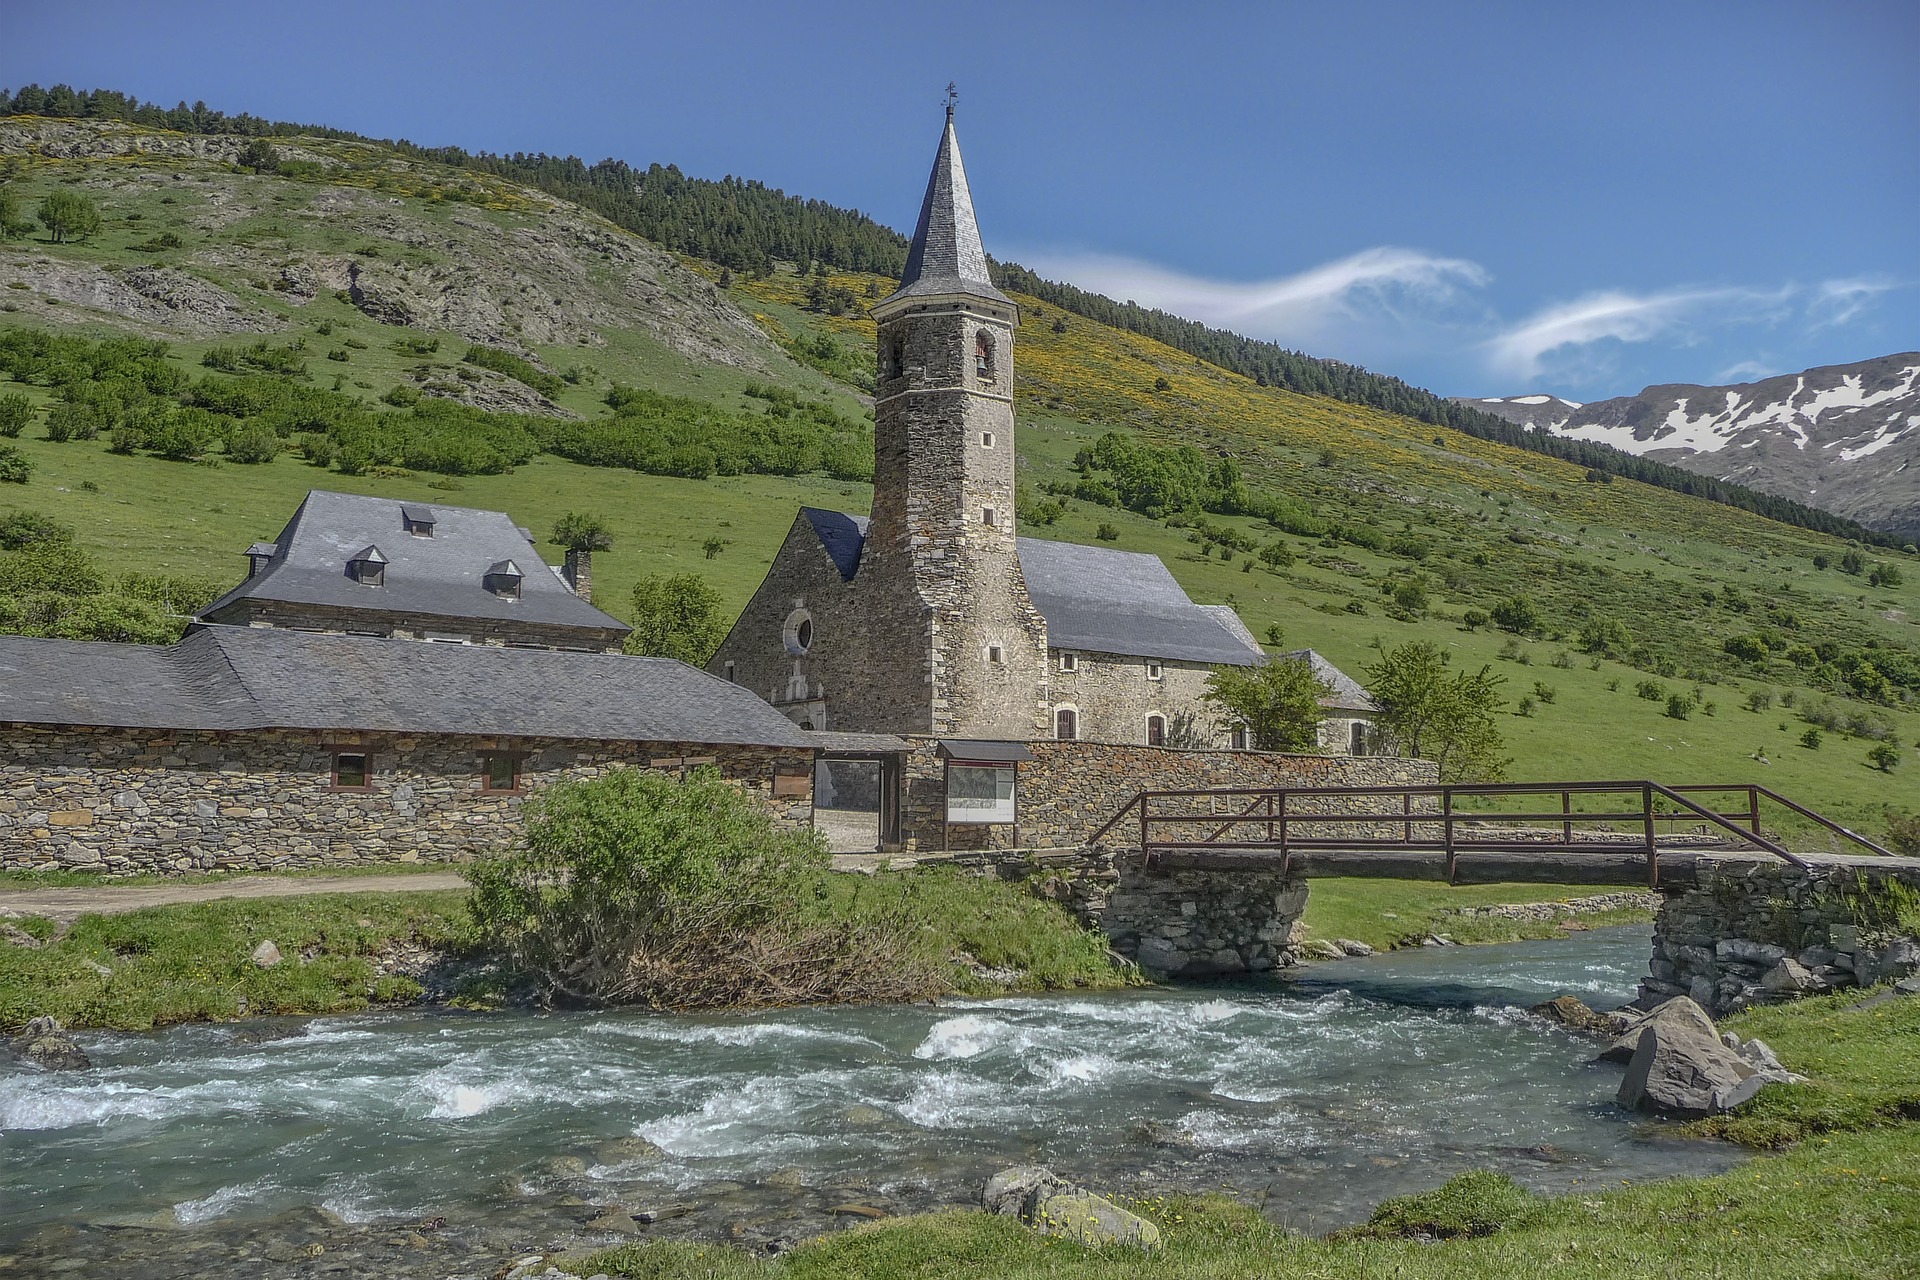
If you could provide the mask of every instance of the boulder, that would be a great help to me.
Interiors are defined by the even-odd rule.
[[[1807,968],[1792,957],[1784,957],[1763,976],[1760,984],[1763,989],[1783,995],[1797,995],[1817,992],[1826,986]]]
[[[1755,1069],[1721,1043],[1710,1028],[1706,1033],[1680,1019],[1654,1020],[1640,1030],[1637,1045],[1618,1094],[1619,1105],[1631,1110],[1646,1110],[1681,1119],[1701,1118],[1725,1109],[1744,1081],[1756,1074]]]
[[[1603,1014],[1592,1009],[1575,996],[1563,995],[1530,1008],[1529,1012],[1546,1021],[1572,1031],[1617,1035],[1624,1030],[1625,1018],[1616,1014]]]
[[[282,961],[282,954],[274,940],[263,940],[251,953],[251,962],[256,966],[264,969],[273,967]]]
[[[1017,1166],[1002,1171],[987,1180],[981,1195],[982,1207],[991,1213],[1016,1217],[1040,1233],[1072,1240],[1090,1246],[1121,1244],[1152,1250],[1161,1244],[1160,1232],[1154,1224],[1038,1166]]]
[[[9,1047],[18,1058],[46,1070],[73,1070],[90,1068],[92,1064],[89,1058],[76,1042],[62,1030],[59,1023],[51,1017],[42,1016],[30,1020],[22,1034],[11,1041]]]
[[[1351,939],[1340,938],[1333,940],[1333,945],[1341,951],[1344,955],[1352,957],[1363,957],[1375,954],[1375,948],[1363,942]]]
[[[1691,998],[1682,996],[1672,998],[1659,1004],[1642,1019],[1630,1026],[1599,1055],[1599,1060],[1624,1064],[1632,1061],[1645,1030],[1661,1020],[1673,1026],[1693,1030],[1717,1042],[1717,1029],[1703,1008]]]
[[[1296,952],[1302,956],[1314,959],[1331,960],[1343,958],[1346,954],[1337,944],[1322,940],[1309,940],[1295,948]]]
[[[1920,943],[1910,938],[1901,937],[1876,950],[1857,952],[1855,956],[1859,985],[1866,987],[1903,979],[1920,973]]]

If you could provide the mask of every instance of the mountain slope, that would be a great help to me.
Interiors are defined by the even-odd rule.
[[[1571,439],[1593,441],[1823,508],[1875,528],[1920,538],[1920,352],[1906,352],[1845,365],[1827,366],[1756,382],[1710,387],[1682,384],[1649,387],[1637,395],[1581,404],[1538,395],[1462,401],[1517,423]]]

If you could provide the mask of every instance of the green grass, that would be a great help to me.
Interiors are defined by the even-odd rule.
[[[319,1014],[364,1008],[371,1003],[412,1000],[419,986],[403,978],[376,979],[373,958],[386,946],[403,943],[447,951],[468,945],[464,890],[389,895],[376,893],[219,901],[78,918],[61,940],[36,949],[0,942],[0,1028],[16,1028],[37,1015],[51,1015],[67,1026],[141,1030],[174,1023],[277,1014]],[[263,941],[274,940],[284,959],[264,970],[251,963],[252,951]]]
[[[404,877],[446,873],[460,869],[455,864],[391,863],[278,869],[268,872],[240,870],[230,871],[173,873],[138,873],[119,876],[96,872],[68,870],[0,870],[0,891],[48,888],[105,888],[174,885],[213,884],[249,876],[269,875],[273,878]]]
[[[1354,939],[1382,949],[1438,931],[1460,943],[1486,943],[1561,936],[1564,932],[1558,921],[1536,922],[1497,918],[1469,919],[1449,913],[1465,908],[1508,903],[1556,902],[1580,895],[1559,884],[1513,884],[1450,886],[1435,882],[1350,878],[1317,878],[1310,881],[1310,894],[1303,919],[1312,939]],[[1629,909],[1565,917],[1587,927],[1649,922],[1649,912]]]

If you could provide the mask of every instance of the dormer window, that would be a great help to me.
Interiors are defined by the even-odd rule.
[[[976,374],[981,381],[991,381],[994,377],[994,342],[992,336],[983,330],[977,334],[975,346]]]
[[[382,587],[384,583],[384,573],[388,560],[376,546],[369,545],[347,561],[347,575],[359,584],[372,587]]]
[[[520,599],[523,575],[515,562],[509,559],[497,562],[490,566],[484,578],[484,587],[498,598],[515,600]]]
[[[431,508],[413,505],[403,505],[402,510],[404,531],[413,537],[432,538],[436,521],[436,514]]]
[[[251,578],[265,571],[269,566],[278,549],[276,544],[261,542],[257,542],[248,547],[246,554],[249,560],[248,577]]]

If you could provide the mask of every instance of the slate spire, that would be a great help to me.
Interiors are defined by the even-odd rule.
[[[1006,303],[1011,300],[993,286],[957,141],[951,98],[946,106],[946,120],[900,286],[893,296],[966,294]]]

